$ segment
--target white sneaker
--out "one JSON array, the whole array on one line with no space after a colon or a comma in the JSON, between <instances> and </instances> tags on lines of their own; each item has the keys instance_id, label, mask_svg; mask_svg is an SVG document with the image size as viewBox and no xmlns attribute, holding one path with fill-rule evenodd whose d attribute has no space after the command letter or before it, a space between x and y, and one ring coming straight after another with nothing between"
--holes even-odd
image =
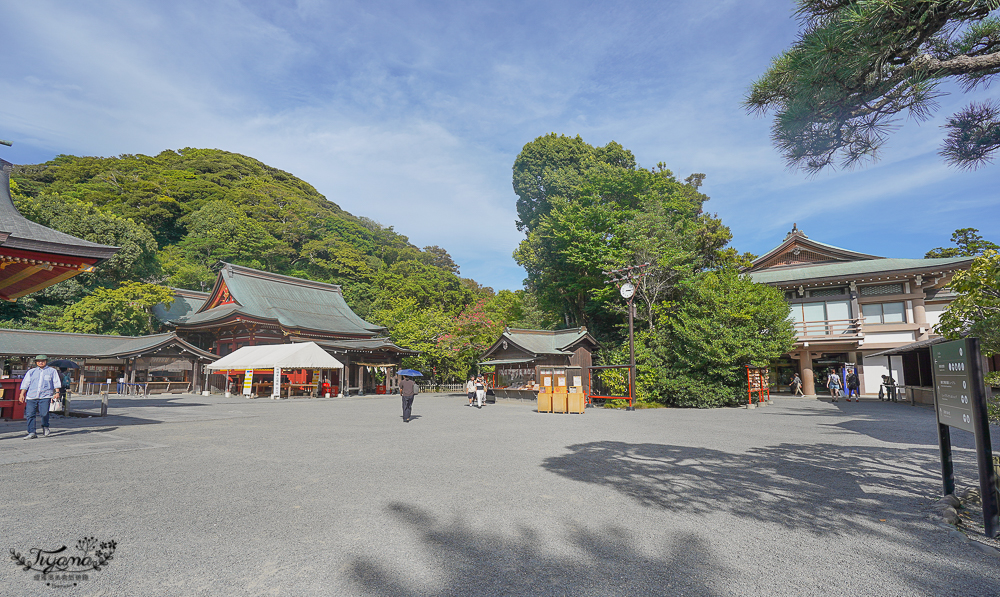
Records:
<instances>
[{"instance_id":1,"label":"white sneaker","mask_svg":"<svg viewBox=\"0 0 1000 597\"><path fill-rule=\"evenodd\" d=\"M27 435L22 439L28 440L29 439L36 439L37 437L38 436L34 433L32 433Z\"/></svg>"},{"instance_id":2,"label":"white sneaker","mask_svg":"<svg viewBox=\"0 0 1000 597\"><path fill-rule=\"evenodd\" d=\"M47 437L50 436L50 429L47 427L43 427L43 436Z\"/></svg>"}]
</instances>

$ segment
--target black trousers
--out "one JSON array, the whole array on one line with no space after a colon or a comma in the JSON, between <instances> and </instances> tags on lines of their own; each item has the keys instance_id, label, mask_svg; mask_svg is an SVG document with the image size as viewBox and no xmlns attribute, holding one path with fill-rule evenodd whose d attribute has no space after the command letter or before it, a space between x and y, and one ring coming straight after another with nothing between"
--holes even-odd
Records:
<instances>
[{"instance_id":1,"label":"black trousers","mask_svg":"<svg viewBox=\"0 0 1000 597\"><path fill-rule=\"evenodd\" d=\"M402 396L402 400L403 418L408 420L411 416L411 413L414 396L410 395L411 396Z\"/></svg>"}]
</instances>

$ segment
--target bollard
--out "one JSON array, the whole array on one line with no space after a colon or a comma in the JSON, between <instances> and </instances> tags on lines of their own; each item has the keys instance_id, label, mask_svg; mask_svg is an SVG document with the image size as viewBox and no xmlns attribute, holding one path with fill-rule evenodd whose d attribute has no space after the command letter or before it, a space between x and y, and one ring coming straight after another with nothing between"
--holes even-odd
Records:
<instances>
[{"instance_id":1,"label":"bollard","mask_svg":"<svg viewBox=\"0 0 1000 597\"><path fill-rule=\"evenodd\" d=\"M108 392L106 391L101 393L101 412L100 417L107 417L108 403Z\"/></svg>"}]
</instances>

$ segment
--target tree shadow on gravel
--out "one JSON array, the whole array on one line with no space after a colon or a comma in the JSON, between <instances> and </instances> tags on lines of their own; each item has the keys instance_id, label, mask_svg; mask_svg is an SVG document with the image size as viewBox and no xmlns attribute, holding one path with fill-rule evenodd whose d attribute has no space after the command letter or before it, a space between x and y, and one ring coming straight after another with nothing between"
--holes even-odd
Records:
<instances>
[{"instance_id":1,"label":"tree shadow on gravel","mask_svg":"<svg viewBox=\"0 0 1000 597\"><path fill-rule=\"evenodd\" d=\"M919 515L919 506L939 486L938 449L894 449L829 445L783 445L752 449L743 454L683 446L602 441L568 446L569 454L547 458L542 465L546 470L574 480L610 487L645 506L702 515L721 510L737 516L821 534L841 532L885 517L887 512Z\"/></svg>"},{"instance_id":2,"label":"tree shadow on gravel","mask_svg":"<svg viewBox=\"0 0 1000 597\"><path fill-rule=\"evenodd\" d=\"M534 530L522 526L515 535L476 531L460 520L442 521L416 507L397 502L389 506L389 512L396 521L416 533L423 544L419 554L396 554L402 560L434 561L434 577L439 579L432 588L406 577L400 570L368 557L355 558L347 570L347 577L367 594L400 596L537 595L684 595L713 596L719 594L703 581L725 566L716 560L705 541L697 536L679 536L675 542L677 549L656 559L629 548L626 531L615 527L598 533L578 528L570 529L565 538L575 554L555 553Z\"/></svg>"}]
</instances>

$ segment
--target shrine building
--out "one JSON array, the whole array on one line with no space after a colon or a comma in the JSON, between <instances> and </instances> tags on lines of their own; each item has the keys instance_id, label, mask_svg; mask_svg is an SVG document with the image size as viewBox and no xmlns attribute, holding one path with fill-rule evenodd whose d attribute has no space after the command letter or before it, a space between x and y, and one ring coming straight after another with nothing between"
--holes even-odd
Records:
<instances>
[{"instance_id":1,"label":"shrine building","mask_svg":"<svg viewBox=\"0 0 1000 597\"><path fill-rule=\"evenodd\" d=\"M592 353L599 345L596 339L588 332L586 327L582 327L558 330L505 329L504 333L484 352L480 365L495 366L496 376L494 384L498 388L519 387L536 382L536 367L541 366L564 367L578 367L582 370L584 387L589 387L589 381L586 377L589 368L592 364Z\"/></svg>"},{"instance_id":2,"label":"shrine building","mask_svg":"<svg viewBox=\"0 0 1000 597\"><path fill-rule=\"evenodd\" d=\"M815 241L794 226L781 244L755 260L746 271L755 282L771 285L782 290L791 308L791 317L796 333L796 347L775 365L770 382L786 390L794 373L801 374L804 394L811 395L825 388L828 370L848 364L856 365L863 394L877 394L884 375L889 375L899 384L918 387L931 385L930 361L917 355L887 355L878 353L935 337L934 328L945 308L956 296L945 287L956 271L969 268L974 257L918 259L886 258L843 249Z\"/></svg>"},{"instance_id":3,"label":"shrine building","mask_svg":"<svg viewBox=\"0 0 1000 597\"><path fill-rule=\"evenodd\" d=\"M216 282L209 294L177 289L173 305L157 307L156 315L180 337L197 347L221 357L243 347L313 341L345 364L346 380L331 380L347 392L359 392L392 391L392 371L400 366L402 358L419 353L396 345L388 338L384 327L366 321L353 312L344 299L340 286L276 274L222 262Z\"/></svg>"}]
</instances>

